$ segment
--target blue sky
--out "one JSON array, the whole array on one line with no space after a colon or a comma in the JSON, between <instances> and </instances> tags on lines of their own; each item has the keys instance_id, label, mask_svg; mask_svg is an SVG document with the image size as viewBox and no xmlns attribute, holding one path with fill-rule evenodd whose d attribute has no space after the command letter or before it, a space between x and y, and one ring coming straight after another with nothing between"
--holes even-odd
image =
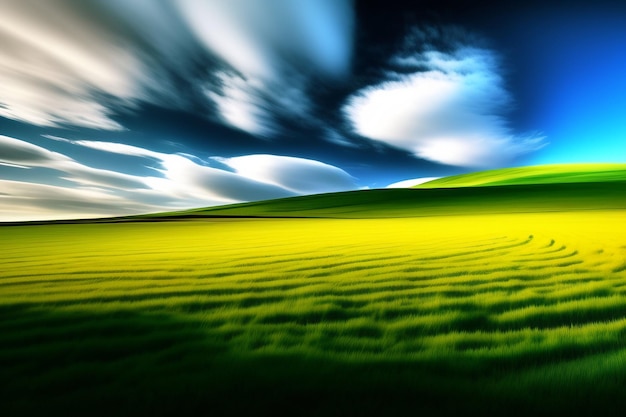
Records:
<instances>
[{"instance_id":1,"label":"blue sky","mask_svg":"<svg viewBox=\"0 0 626 417\"><path fill-rule=\"evenodd\" d=\"M0 11L0 221L92 217L151 212L333 191L384 187L400 182L497 167L562 162L626 162L626 6L617 1L536 1L514 2L452 1L244 0L88 0L1 0Z\"/></svg>"}]
</instances>

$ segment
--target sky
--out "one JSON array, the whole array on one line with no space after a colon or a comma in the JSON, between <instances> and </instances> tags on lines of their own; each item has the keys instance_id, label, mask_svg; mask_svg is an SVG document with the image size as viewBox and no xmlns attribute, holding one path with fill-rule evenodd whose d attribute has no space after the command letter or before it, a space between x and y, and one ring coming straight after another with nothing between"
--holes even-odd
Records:
<instances>
[{"instance_id":1,"label":"sky","mask_svg":"<svg viewBox=\"0 0 626 417\"><path fill-rule=\"evenodd\" d=\"M626 3L618 0L435 1L263 0L0 0L0 221L102 217L174 210L336 191L409 186L437 177L500 167L579 162L626 162Z\"/></svg>"}]
</instances>

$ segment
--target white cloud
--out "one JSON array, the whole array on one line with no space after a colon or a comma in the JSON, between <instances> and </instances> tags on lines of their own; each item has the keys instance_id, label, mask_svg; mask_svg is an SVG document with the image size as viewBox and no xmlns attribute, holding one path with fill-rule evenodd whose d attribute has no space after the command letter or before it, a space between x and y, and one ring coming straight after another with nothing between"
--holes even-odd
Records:
<instances>
[{"instance_id":1,"label":"white cloud","mask_svg":"<svg viewBox=\"0 0 626 417\"><path fill-rule=\"evenodd\" d=\"M53 126L64 123L85 127L116 130L123 128L110 118L111 110L103 103L102 96L106 95L128 105L141 96L144 67L139 59L126 49L116 35L85 13L86 8L74 7L67 1L55 0L43 2L28 0L4 0L1 7L0 38L2 45L0 52L0 86L0 116L6 117L38 125Z\"/></svg>"},{"instance_id":2,"label":"white cloud","mask_svg":"<svg viewBox=\"0 0 626 417\"><path fill-rule=\"evenodd\" d=\"M118 143L98 141L78 140L74 141L60 138L56 138L55 140L61 139L66 142L81 146L103 151L113 153L131 156L145 157L157 159L163 158L166 154L160 153L136 146Z\"/></svg>"},{"instance_id":3,"label":"white cloud","mask_svg":"<svg viewBox=\"0 0 626 417\"><path fill-rule=\"evenodd\" d=\"M27 142L6 136L0 135L0 162L8 164L16 164L22 166L46 166L50 164L60 163L72 160L64 155L38 146Z\"/></svg>"},{"instance_id":4,"label":"white cloud","mask_svg":"<svg viewBox=\"0 0 626 417\"><path fill-rule=\"evenodd\" d=\"M231 126L256 135L266 136L273 132L274 126L271 113L263 106L266 106L264 100L260 95L264 91L263 83L257 80L251 78L245 79L238 75L234 74L221 73L219 76L222 85L220 93L208 88L205 93L208 98L214 102L223 121Z\"/></svg>"},{"instance_id":5,"label":"white cloud","mask_svg":"<svg viewBox=\"0 0 626 417\"><path fill-rule=\"evenodd\" d=\"M425 177L421 178L418 178L405 180L393 183L387 186L386 188L410 188L414 186L418 185L434 180L441 178L439 177Z\"/></svg>"},{"instance_id":6,"label":"white cloud","mask_svg":"<svg viewBox=\"0 0 626 417\"><path fill-rule=\"evenodd\" d=\"M57 168L73 175L65 178L78 183L88 185L110 186L125 190L131 190L139 188L149 188L165 194L175 199L191 199L195 202L202 201L206 204L224 203L277 198L295 195L292 192L282 187L249 178L226 171L198 164L186 156L162 153L135 146L118 143L80 140L76 141L64 140L72 144L110 153L154 159L154 169L164 177L141 177L88 167L71 161L58 165Z\"/></svg>"},{"instance_id":7,"label":"white cloud","mask_svg":"<svg viewBox=\"0 0 626 417\"><path fill-rule=\"evenodd\" d=\"M349 190L356 189L354 178L344 171L336 167L315 160L273 155L248 155L234 158L220 158L219 161L234 169L237 174L252 179L279 186L298 194L308 194Z\"/></svg>"},{"instance_id":8,"label":"white cloud","mask_svg":"<svg viewBox=\"0 0 626 417\"><path fill-rule=\"evenodd\" d=\"M543 138L531 135L515 135L504 116L511 106L511 97L504 87L497 58L493 52L484 48L455 44L451 52L429 51L398 54L390 61L393 65L402 68L401 72L389 72L389 81L363 89L354 94L343 107L343 112L357 134L409 151L418 157L444 164L460 166L479 167L499 166L522 154L536 150L543 146ZM424 45L413 45L414 50Z\"/></svg>"},{"instance_id":9,"label":"white cloud","mask_svg":"<svg viewBox=\"0 0 626 417\"><path fill-rule=\"evenodd\" d=\"M243 74L252 74L258 76L268 76L272 74L271 66L263 47L262 39L253 35L254 16L251 12L251 8L259 9L262 13L266 6L248 2L248 7L238 0L222 1L213 1L177 0L176 3L183 17L190 27L205 46L223 59Z\"/></svg>"},{"instance_id":10,"label":"white cloud","mask_svg":"<svg viewBox=\"0 0 626 417\"><path fill-rule=\"evenodd\" d=\"M198 158L174 154L166 154L130 145L106 142L79 140L81 141L69 141L76 145L117 154L150 158L156 161L155 170L161 173L164 177L142 177L142 181L151 188L180 199L190 198L190 196L213 204L277 198L290 196L295 194L282 187L248 178L230 172L199 164L192 160ZM87 177L88 182L93 175Z\"/></svg>"},{"instance_id":11,"label":"white cloud","mask_svg":"<svg viewBox=\"0 0 626 417\"><path fill-rule=\"evenodd\" d=\"M101 190L86 188L70 188L50 185L17 181L0 180L0 221L16 221L91 218L140 213L154 211L156 206L147 204L128 198L124 198Z\"/></svg>"},{"instance_id":12,"label":"white cloud","mask_svg":"<svg viewBox=\"0 0 626 417\"><path fill-rule=\"evenodd\" d=\"M124 128L114 119L116 114L144 102L172 108L183 108L213 117L209 112L215 110L225 123L256 135L267 136L277 129L276 116L295 118L309 116L310 104L307 95L312 74L318 82L342 80L349 73L353 38L353 10L350 0L265 0L261 2L245 0L185 0L163 1L141 0L94 0L87 2L71 0L3 0L0 5L0 86L0 116L42 126L70 125L97 129L120 130Z\"/></svg>"},{"instance_id":13,"label":"white cloud","mask_svg":"<svg viewBox=\"0 0 626 417\"><path fill-rule=\"evenodd\" d=\"M64 163L48 166L64 172L68 174L61 177L62 178L82 185L104 187L123 190L135 190L149 188L145 180L147 178L108 170L95 168L84 165L74 161L69 161Z\"/></svg>"},{"instance_id":14,"label":"white cloud","mask_svg":"<svg viewBox=\"0 0 626 417\"><path fill-rule=\"evenodd\" d=\"M0 135L0 162L7 166L14 165L22 168L43 167L53 169L65 173L61 178L83 185L93 185L127 190L147 187L143 177L135 176L108 170L90 167L77 162L67 156L21 140Z\"/></svg>"},{"instance_id":15,"label":"white cloud","mask_svg":"<svg viewBox=\"0 0 626 417\"><path fill-rule=\"evenodd\" d=\"M0 166L5 166L9 167L25 169L29 169L29 167L21 165L4 162L0 162Z\"/></svg>"},{"instance_id":16,"label":"white cloud","mask_svg":"<svg viewBox=\"0 0 626 417\"><path fill-rule=\"evenodd\" d=\"M143 213L186 207L216 204L216 201L198 199L191 195L178 192L169 193L152 187L161 178L137 176L111 170L101 169L82 164L63 154L17 139L0 135L0 164L10 167L28 168L35 171L44 168L56 171L57 175L46 173L45 179L37 183L33 182L0 180L0 221L59 219L64 218L102 217L115 215ZM152 152L141 148L118 144L109 144L105 142L95 142L93 148L123 150L130 153L134 151L136 156L154 156ZM57 184L62 180L69 181L75 185L62 186ZM78 143L66 139L54 137L54 140L70 143Z\"/></svg>"},{"instance_id":17,"label":"white cloud","mask_svg":"<svg viewBox=\"0 0 626 417\"><path fill-rule=\"evenodd\" d=\"M245 0L210 0L206 1L186 0L175 0L181 14L201 42L209 49L226 61L241 74L266 79L276 79L280 77L280 65L289 64L280 60L300 60L309 65L313 65L324 74L331 77L344 77L348 72L350 67L354 19L351 2L346 0L265 0L261 2Z\"/></svg>"},{"instance_id":18,"label":"white cloud","mask_svg":"<svg viewBox=\"0 0 626 417\"><path fill-rule=\"evenodd\" d=\"M220 71L216 73L220 87L210 86L205 95L214 102L221 117L227 124L256 135L267 136L276 130L275 114L294 118L310 117L310 103L306 93L311 73L315 73L319 81L324 79L333 80L342 79L349 73L353 33L353 14L351 3L345 0L268 0L261 2L253 2L245 0L210 1L177 0L176 4L183 18L205 48L218 56L231 66L234 71Z\"/></svg>"},{"instance_id":19,"label":"white cloud","mask_svg":"<svg viewBox=\"0 0 626 417\"><path fill-rule=\"evenodd\" d=\"M162 160L163 172L168 179L195 194L199 193L207 198L226 203L270 199L293 196L295 194L280 186L249 178L230 172L206 166L199 165L188 159L178 155L170 155Z\"/></svg>"},{"instance_id":20,"label":"white cloud","mask_svg":"<svg viewBox=\"0 0 626 417\"><path fill-rule=\"evenodd\" d=\"M47 137L55 141L93 149L108 153L145 158L141 163L153 169L156 176L141 176L88 166L60 153L14 138L0 136L0 164L8 167L37 169L45 168L57 171L57 175L47 175L45 180L38 182L2 181L0 220L28 220L60 218L94 217L162 211L286 197L297 195L355 189L354 179L342 169L314 160L273 155L248 155L231 158L212 158L235 170L233 172L204 165L197 157L180 154L168 154L130 145L98 141L72 140L56 137ZM59 186L59 180L69 181L75 185Z\"/></svg>"},{"instance_id":21,"label":"white cloud","mask_svg":"<svg viewBox=\"0 0 626 417\"><path fill-rule=\"evenodd\" d=\"M235 173L199 164L194 161L196 157L180 154L165 154L130 145L96 141L69 141L74 144L113 153L153 158L159 162L158 170L170 183L158 178L149 180L152 187L167 189L174 183L178 191L185 190L190 194L203 195L214 200L233 202L277 198L295 195L350 190L356 188L354 178L340 168L314 160L276 155L248 155L230 158L214 157L211 158L233 169Z\"/></svg>"}]
</instances>

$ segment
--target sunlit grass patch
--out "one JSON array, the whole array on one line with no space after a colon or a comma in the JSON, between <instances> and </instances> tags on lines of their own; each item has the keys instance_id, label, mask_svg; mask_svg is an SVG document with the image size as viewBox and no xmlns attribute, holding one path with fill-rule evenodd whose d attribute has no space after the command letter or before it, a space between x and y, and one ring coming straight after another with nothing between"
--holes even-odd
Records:
<instances>
[{"instance_id":1,"label":"sunlit grass patch","mask_svg":"<svg viewBox=\"0 0 626 417\"><path fill-rule=\"evenodd\" d=\"M460 187L477 186L485 186L523 184L570 183L582 183L610 181L623 181L626 175L626 164L614 163L589 163L585 164L559 164L504 168L458 175L441 178L418 185L416 188Z\"/></svg>"}]
</instances>

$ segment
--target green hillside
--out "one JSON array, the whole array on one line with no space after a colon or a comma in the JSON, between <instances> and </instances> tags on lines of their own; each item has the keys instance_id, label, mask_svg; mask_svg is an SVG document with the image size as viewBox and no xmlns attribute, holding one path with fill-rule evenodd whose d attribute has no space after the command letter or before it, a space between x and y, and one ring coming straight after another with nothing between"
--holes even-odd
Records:
<instances>
[{"instance_id":1,"label":"green hillside","mask_svg":"<svg viewBox=\"0 0 626 417\"><path fill-rule=\"evenodd\" d=\"M626 164L558 164L556 165L547 165L507 168L470 173L446 177L424 183L413 187L422 189L482 186L565 183L605 182L626 180Z\"/></svg>"},{"instance_id":2,"label":"green hillside","mask_svg":"<svg viewBox=\"0 0 626 417\"><path fill-rule=\"evenodd\" d=\"M33 223L90 223L120 221L153 221L181 219L235 217L291 218L398 218L476 214L547 212L581 210L626 209L626 164L579 164L575 165L552 165L494 170L448 177L426 183L413 188L363 190L303 196L201 208L172 212L150 214L109 219L93 219L70 221L38 222Z\"/></svg>"},{"instance_id":3,"label":"green hillside","mask_svg":"<svg viewBox=\"0 0 626 417\"><path fill-rule=\"evenodd\" d=\"M439 215L502 213L517 212L547 212L552 211L626 208L626 179L621 181L611 181L595 183L576 183L481 187L472 187L452 189L394 189L366 190L305 196L205 208L168 213L161 213L143 216L138 218L151 219L206 217L278 217L359 218L417 217Z\"/></svg>"}]
</instances>

